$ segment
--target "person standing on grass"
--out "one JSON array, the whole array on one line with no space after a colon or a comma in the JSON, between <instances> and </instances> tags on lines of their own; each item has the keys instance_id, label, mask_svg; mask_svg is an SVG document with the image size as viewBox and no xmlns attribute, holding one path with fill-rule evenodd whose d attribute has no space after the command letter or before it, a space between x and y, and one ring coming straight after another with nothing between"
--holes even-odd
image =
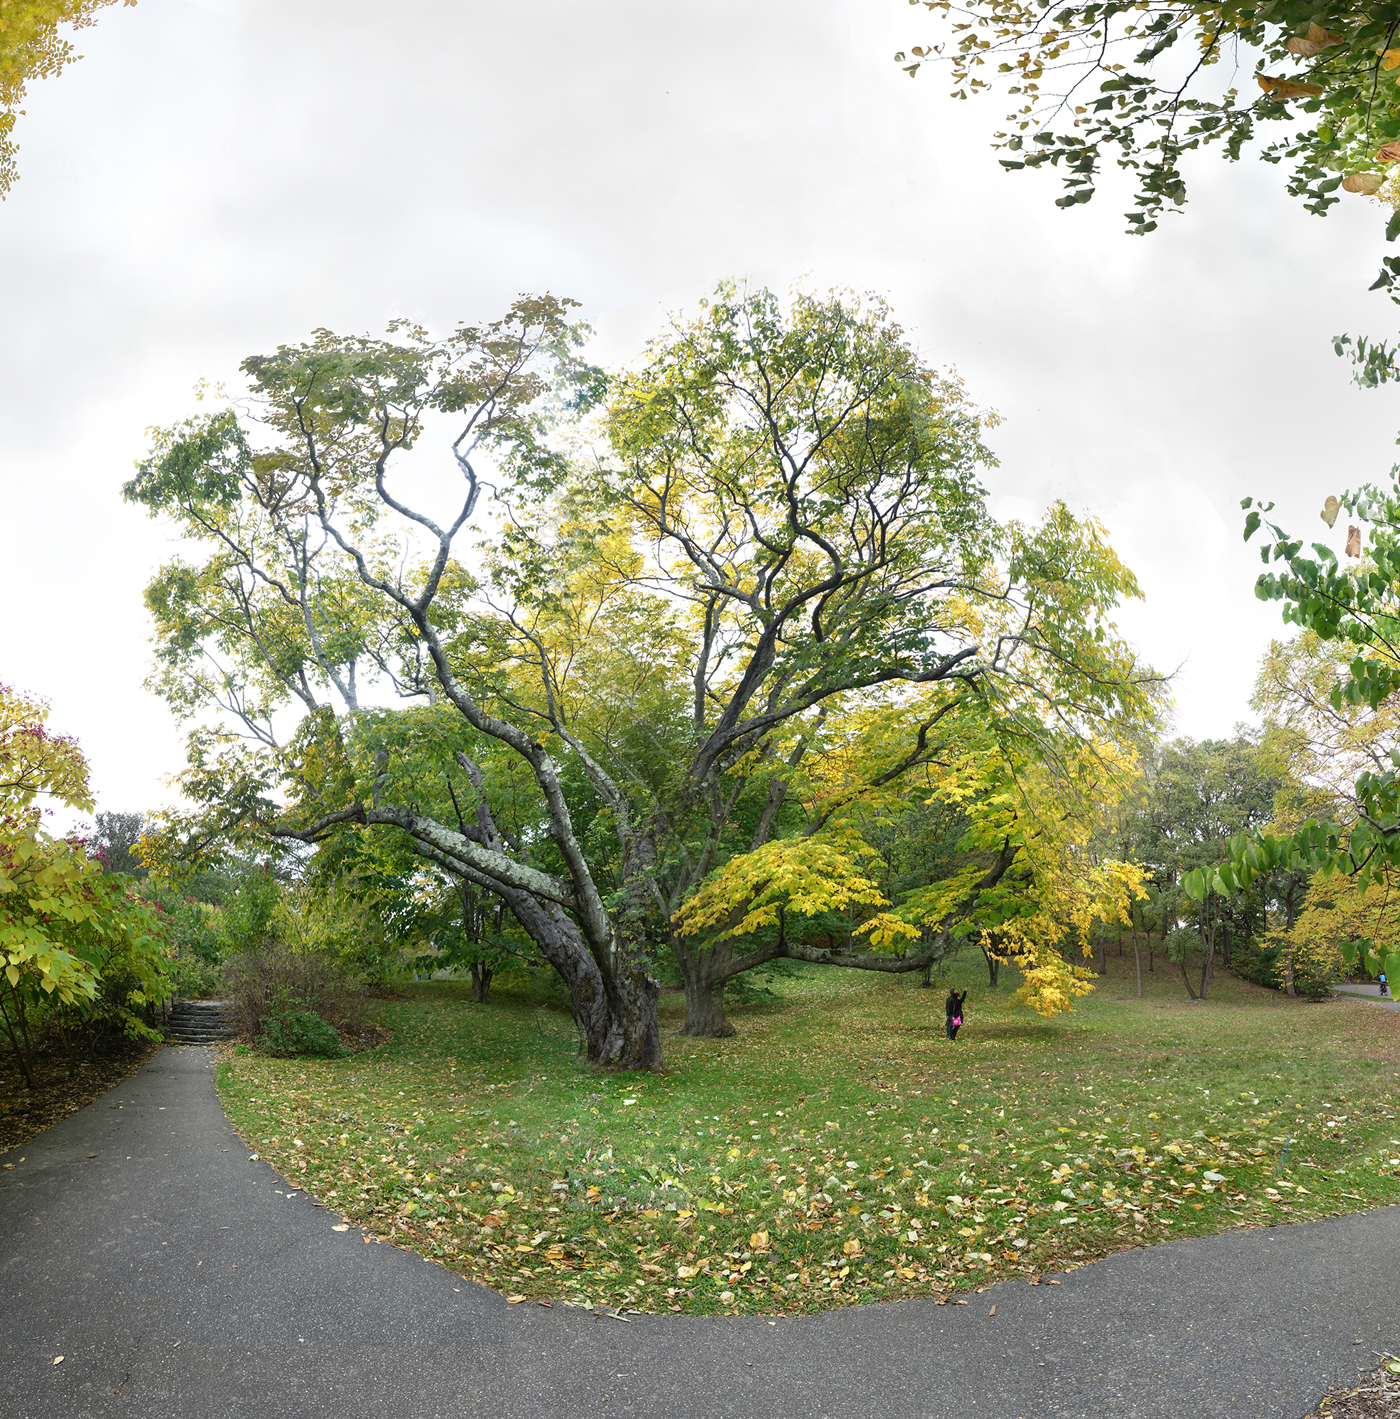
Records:
<instances>
[{"instance_id":1,"label":"person standing on grass","mask_svg":"<svg viewBox=\"0 0 1400 1419\"><path fill-rule=\"evenodd\" d=\"M951 988L945 1004L946 1026L947 1038L955 1041L958 1029L962 1026L963 1003L968 995L966 989L959 993L955 988Z\"/></svg>"}]
</instances>

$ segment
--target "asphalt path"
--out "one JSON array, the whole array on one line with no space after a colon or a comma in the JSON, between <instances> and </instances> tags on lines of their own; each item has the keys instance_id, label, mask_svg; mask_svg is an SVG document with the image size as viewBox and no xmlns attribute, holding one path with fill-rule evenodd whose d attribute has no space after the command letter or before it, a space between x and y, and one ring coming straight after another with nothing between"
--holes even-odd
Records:
<instances>
[{"instance_id":1,"label":"asphalt path","mask_svg":"<svg viewBox=\"0 0 1400 1419\"><path fill-rule=\"evenodd\" d=\"M810 1318L631 1317L621 1320L565 1306L516 1305L423 1259L365 1238L262 1162L252 1161L218 1105L209 1050L171 1047L108 1095L0 1159L0 1414L7 1419L71 1419L122 1414L147 1419L353 1419L653 1415L669 1419L966 1416L1007 1419L1136 1417L1298 1419L1327 1388L1376 1363L1373 1352L1400 1347L1400 1209L1141 1248L1063 1276L1058 1286L1006 1282L955 1306L919 1301L855 1307Z\"/></svg>"},{"instance_id":2,"label":"asphalt path","mask_svg":"<svg viewBox=\"0 0 1400 1419\"><path fill-rule=\"evenodd\" d=\"M1388 993L1385 997L1380 996L1379 987L1375 985L1332 985L1333 993L1351 998L1367 1000L1391 1011L1400 1010L1400 1002L1396 1002Z\"/></svg>"}]
</instances>

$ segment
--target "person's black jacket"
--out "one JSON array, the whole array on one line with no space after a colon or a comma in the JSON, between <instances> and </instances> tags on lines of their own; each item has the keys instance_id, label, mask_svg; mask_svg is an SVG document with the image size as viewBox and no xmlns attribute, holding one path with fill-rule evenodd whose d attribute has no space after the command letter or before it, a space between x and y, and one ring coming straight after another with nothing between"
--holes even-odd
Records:
<instances>
[{"instance_id":1,"label":"person's black jacket","mask_svg":"<svg viewBox=\"0 0 1400 1419\"><path fill-rule=\"evenodd\" d=\"M951 990L945 1002L945 1015L950 1018L961 1014L963 1003L968 995L966 989L960 994L955 990Z\"/></svg>"}]
</instances>

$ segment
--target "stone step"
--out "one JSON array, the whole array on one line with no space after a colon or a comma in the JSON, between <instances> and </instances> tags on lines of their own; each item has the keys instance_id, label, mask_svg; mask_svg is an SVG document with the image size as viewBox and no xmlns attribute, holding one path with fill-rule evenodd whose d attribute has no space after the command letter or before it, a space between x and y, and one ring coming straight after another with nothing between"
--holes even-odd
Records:
<instances>
[{"instance_id":1,"label":"stone step","mask_svg":"<svg viewBox=\"0 0 1400 1419\"><path fill-rule=\"evenodd\" d=\"M236 1030L233 1025L225 1001L179 1000L174 1004L164 1030L165 1035L171 1043L197 1045L221 1043L236 1037Z\"/></svg>"}]
</instances>

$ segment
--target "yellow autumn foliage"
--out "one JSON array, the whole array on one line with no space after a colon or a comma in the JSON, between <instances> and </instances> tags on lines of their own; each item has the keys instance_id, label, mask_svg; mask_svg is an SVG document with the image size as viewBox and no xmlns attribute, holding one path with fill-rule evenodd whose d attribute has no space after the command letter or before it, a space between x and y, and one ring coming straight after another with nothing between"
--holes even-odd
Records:
<instances>
[{"instance_id":1,"label":"yellow autumn foliage","mask_svg":"<svg viewBox=\"0 0 1400 1419\"><path fill-rule=\"evenodd\" d=\"M1266 944L1279 946L1285 954L1282 970L1290 959L1294 977L1300 981L1328 982L1340 978L1346 970L1340 950L1342 944L1368 938L1381 958L1400 947L1400 884L1387 878L1371 883L1363 893L1353 878L1338 874L1317 877L1310 883L1307 898L1291 929L1271 934Z\"/></svg>"},{"instance_id":2,"label":"yellow autumn foliage","mask_svg":"<svg viewBox=\"0 0 1400 1419\"><path fill-rule=\"evenodd\" d=\"M714 940L730 939L779 925L786 914L809 917L829 912L851 913L874 909L855 929L880 945L919 937L919 928L888 912L889 900L861 867L862 860L879 857L877 852L854 835L846 834L840 842L795 838L771 840L751 852L733 858L689 897L672 919L680 936L693 936L716 929Z\"/></svg>"},{"instance_id":3,"label":"yellow autumn foliage","mask_svg":"<svg viewBox=\"0 0 1400 1419\"><path fill-rule=\"evenodd\" d=\"M897 906L891 903L878 883L879 854L854 826L873 806L866 796L826 834L774 840L728 861L685 901L672 920L679 935L728 940L771 929L788 930L787 915L810 918L830 912L848 916L852 935L874 952L918 953L912 943L941 932L982 946L1023 973L1016 1001L1049 1018L1092 989L1092 974L1073 957L1088 958L1093 923L1126 921L1133 898L1144 896L1145 868L1096 852L1095 836L1138 772L1134 756L1118 746L1080 745L1065 764L1018 763L984 738L939 769L932 796L959 807L969 823L961 843L964 864L949 877L908 894ZM1015 849L1011 867L994 887L979 886L1004 845Z\"/></svg>"}]
</instances>

